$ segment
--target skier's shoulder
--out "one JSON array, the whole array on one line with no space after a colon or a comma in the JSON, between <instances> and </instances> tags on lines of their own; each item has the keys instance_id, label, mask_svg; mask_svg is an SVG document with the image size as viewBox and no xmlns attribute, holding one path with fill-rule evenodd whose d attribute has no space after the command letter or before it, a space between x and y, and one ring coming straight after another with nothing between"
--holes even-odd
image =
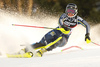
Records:
<instances>
[{"instance_id":1,"label":"skier's shoulder","mask_svg":"<svg viewBox=\"0 0 100 67\"><path fill-rule=\"evenodd\" d=\"M64 13L59 17L62 18L66 17L66 13Z\"/></svg>"},{"instance_id":2,"label":"skier's shoulder","mask_svg":"<svg viewBox=\"0 0 100 67\"><path fill-rule=\"evenodd\" d=\"M84 19L82 17L78 16L77 17L78 21L83 21Z\"/></svg>"},{"instance_id":3,"label":"skier's shoulder","mask_svg":"<svg viewBox=\"0 0 100 67\"><path fill-rule=\"evenodd\" d=\"M88 25L87 21L86 21L82 18L79 16L77 16L78 22L78 24L82 24L81 23L86 25L87 24Z\"/></svg>"}]
</instances>

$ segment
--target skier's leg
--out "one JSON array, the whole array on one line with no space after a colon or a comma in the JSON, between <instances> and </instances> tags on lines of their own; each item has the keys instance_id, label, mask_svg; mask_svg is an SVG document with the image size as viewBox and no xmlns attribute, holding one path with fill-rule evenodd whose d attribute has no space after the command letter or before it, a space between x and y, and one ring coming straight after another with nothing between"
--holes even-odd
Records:
<instances>
[{"instance_id":1,"label":"skier's leg","mask_svg":"<svg viewBox=\"0 0 100 67\"><path fill-rule=\"evenodd\" d=\"M35 49L39 49L40 48L40 50L38 50L36 54L33 56L42 57L43 53L49 51L50 51L55 48L57 47L58 43L56 42L61 42L59 41L63 38L61 37L58 38L54 41L50 43L45 46L39 47Z\"/></svg>"},{"instance_id":2,"label":"skier's leg","mask_svg":"<svg viewBox=\"0 0 100 67\"><path fill-rule=\"evenodd\" d=\"M59 44L61 44L62 41L62 37L60 32L56 30L53 30L47 33L41 40L41 41L38 43L33 44L31 46L32 49L35 49L35 51L38 51L34 53L34 56L38 56L38 57L41 57L43 55L44 52L49 51L57 47ZM27 49L26 47L25 51L28 51L29 52L29 51L33 51L31 49ZM33 52L34 52L34 51Z\"/></svg>"},{"instance_id":3,"label":"skier's leg","mask_svg":"<svg viewBox=\"0 0 100 67\"><path fill-rule=\"evenodd\" d=\"M33 44L34 49L37 50L38 50L36 55L39 55L41 57L44 52L49 51L55 48L56 46L57 44L56 43L63 37L60 37L60 33L56 30L51 30L53 31L48 32L41 40L38 44ZM55 43L56 45L54 45ZM39 49L40 49L40 50L39 51Z\"/></svg>"},{"instance_id":4,"label":"skier's leg","mask_svg":"<svg viewBox=\"0 0 100 67\"><path fill-rule=\"evenodd\" d=\"M51 43L52 35L49 33L52 32L53 34L53 30L49 32L40 40L42 41L35 43L31 44L33 45L28 45L23 49L22 49L17 53L22 54L28 52L32 52L34 55L36 52L40 52L38 53L42 52L40 53L42 54L47 51L44 47L45 45L46 47L46 43L47 45L50 41ZM44 48L41 48L42 47ZM43 55L41 55L41 56L42 56Z\"/></svg>"},{"instance_id":5,"label":"skier's leg","mask_svg":"<svg viewBox=\"0 0 100 67\"><path fill-rule=\"evenodd\" d=\"M55 48L59 45L62 39L61 33L60 32L56 30L53 30L51 31L45 35L39 43L41 43L45 45L41 47L37 47L40 48L44 48L46 50L44 51L45 50L41 51L43 50L38 51L38 54L41 54L41 57L43 53L47 51L50 51ZM36 47L35 49L37 49Z\"/></svg>"},{"instance_id":6,"label":"skier's leg","mask_svg":"<svg viewBox=\"0 0 100 67\"><path fill-rule=\"evenodd\" d=\"M37 57L35 56L40 57L42 57L43 53L47 51L51 51L53 49L57 47L61 47L65 45L67 43L69 36L62 36L64 35L60 36L59 37L60 33L59 32L52 30L52 31L46 34L39 43L35 43L30 46L32 48L26 48L25 51L32 52L30 51L34 52L34 56ZM55 33L57 35L52 36L54 35L51 35L51 33ZM35 53L34 51L35 48Z\"/></svg>"},{"instance_id":7,"label":"skier's leg","mask_svg":"<svg viewBox=\"0 0 100 67\"><path fill-rule=\"evenodd\" d=\"M59 43L58 47L62 47L66 45L68 41L69 37L71 34L67 35L62 35L62 38L60 44Z\"/></svg>"}]
</instances>

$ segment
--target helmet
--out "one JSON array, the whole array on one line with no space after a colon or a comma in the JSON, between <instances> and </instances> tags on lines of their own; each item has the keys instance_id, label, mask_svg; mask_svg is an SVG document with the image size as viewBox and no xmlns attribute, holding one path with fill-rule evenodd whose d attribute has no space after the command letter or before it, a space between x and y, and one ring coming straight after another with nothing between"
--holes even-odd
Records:
<instances>
[{"instance_id":1,"label":"helmet","mask_svg":"<svg viewBox=\"0 0 100 67\"><path fill-rule=\"evenodd\" d=\"M78 12L76 11L78 11L77 6L77 5L73 3L69 3L66 7L65 13L66 13L68 17L75 17L76 16Z\"/></svg>"}]
</instances>

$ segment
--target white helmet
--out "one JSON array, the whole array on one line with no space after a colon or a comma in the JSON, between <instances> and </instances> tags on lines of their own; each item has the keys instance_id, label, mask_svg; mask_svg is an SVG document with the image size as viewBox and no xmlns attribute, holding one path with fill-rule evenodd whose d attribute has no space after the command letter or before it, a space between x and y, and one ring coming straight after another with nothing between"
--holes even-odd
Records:
<instances>
[{"instance_id":1,"label":"white helmet","mask_svg":"<svg viewBox=\"0 0 100 67\"><path fill-rule=\"evenodd\" d=\"M69 3L66 7L65 13L66 13L68 17L75 17L76 16L78 12L77 5L73 3Z\"/></svg>"}]
</instances>

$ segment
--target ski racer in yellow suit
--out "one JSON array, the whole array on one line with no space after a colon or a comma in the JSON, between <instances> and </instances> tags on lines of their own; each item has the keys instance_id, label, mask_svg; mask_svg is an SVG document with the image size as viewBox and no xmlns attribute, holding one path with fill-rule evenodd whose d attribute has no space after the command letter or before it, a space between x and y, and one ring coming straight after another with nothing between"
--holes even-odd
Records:
<instances>
[{"instance_id":1,"label":"ski racer in yellow suit","mask_svg":"<svg viewBox=\"0 0 100 67\"><path fill-rule=\"evenodd\" d=\"M83 25L86 29L85 40L88 44L89 42L90 44L91 40L89 36L90 31L90 27L88 23L80 17L78 16L77 15L78 12L77 5L72 3L69 3L66 7L65 13L63 13L59 19L59 26L55 29L54 29L49 32L42 38L40 42L32 44L31 47L35 49L35 50L39 50L33 55L35 56L42 57L43 53L47 51L49 51L57 47L61 47L65 45L66 45L66 44L68 41L68 39L71 34L73 28L74 28L79 24ZM27 51L27 49L24 50Z\"/></svg>"}]
</instances>

